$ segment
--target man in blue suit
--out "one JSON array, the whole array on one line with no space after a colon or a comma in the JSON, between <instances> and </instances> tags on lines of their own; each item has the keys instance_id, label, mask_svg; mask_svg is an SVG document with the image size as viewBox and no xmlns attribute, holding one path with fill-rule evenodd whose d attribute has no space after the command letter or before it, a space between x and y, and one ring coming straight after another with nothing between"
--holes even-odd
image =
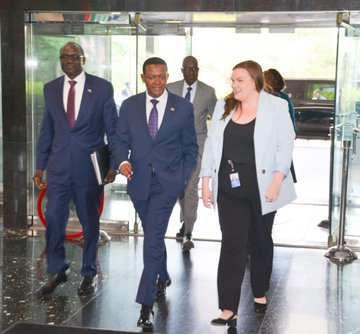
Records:
<instances>
[{"instance_id":1,"label":"man in blue suit","mask_svg":"<svg viewBox=\"0 0 360 334\"><path fill-rule=\"evenodd\" d=\"M121 105L118 126L118 141L116 147L116 155L120 162L120 172L128 178L128 192L142 223L144 234L143 254L144 258L144 267L140 281L136 301L142 305L138 326L148 329L153 329L153 314L152 307L157 297L164 296L166 287L170 285L170 278L167 271L166 258L165 235L171 213L178 197L183 191L196 164L198 153L194 123L193 105L188 101L166 90L168 75L166 62L160 58L154 57L146 60L143 65L143 73L141 77L146 86L146 92L135 95L125 100Z\"/></svg>"},{"instance_id":2,"label":"man in blue suit","mask_svg":"<svg viewBox=\"0 0 360 334\"><path fill-rule=\"evenodd\" d=\"M69 206L71 199L74 202L79 220L83 228L84 244L81 274L83 278L78 290L79 296L94 293L97 279L96 257L99 234L99 220L98 207L103 190L103 186L98 184L90 157L91 153L104 145L104 135L106 134L110 150L113 150L116 131L117 112L113 96L113 88L110 82L98 77L85 73L82 68L85 63L84 51L79 44L69 42L60 49L60 61L64 75L48 83L44 87L45 108L36 153L36 170L34 176L34 183L40 189L46 186L47 202L45 218L47 223L46 238L46 246L48 270L49 275L47 280L36 293L39 297L52 292L60 284L67 281L69 270L69 263L66 259L64 243L66 227L69 215ZM104 180L105 184L115 181L116 169L110 168ZM46 181L42 178L46 169Z\"/></svg>"}]
</instances>

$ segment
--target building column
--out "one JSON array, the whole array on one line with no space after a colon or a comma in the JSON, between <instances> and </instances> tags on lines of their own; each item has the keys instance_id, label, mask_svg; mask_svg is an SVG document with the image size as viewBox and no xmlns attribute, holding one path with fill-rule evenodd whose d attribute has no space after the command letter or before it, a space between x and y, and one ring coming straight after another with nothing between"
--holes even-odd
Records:
<instances>
[{"instance_id":1,"label":"building column","mask_svg":"<svg viewBox=\"0 0 360 334\"><path fill-rule=\"evenodd\" d=\"M9 10L0 11L1 35L1 76L2 92L3 142L3 207L4 227L14 229L25 229L27 225L27 157L26 153L27 141L26 115L27 115L26 105L25 72L25 47L24 24L24 11L20 10Z\"/></svg>"}]
</instances>

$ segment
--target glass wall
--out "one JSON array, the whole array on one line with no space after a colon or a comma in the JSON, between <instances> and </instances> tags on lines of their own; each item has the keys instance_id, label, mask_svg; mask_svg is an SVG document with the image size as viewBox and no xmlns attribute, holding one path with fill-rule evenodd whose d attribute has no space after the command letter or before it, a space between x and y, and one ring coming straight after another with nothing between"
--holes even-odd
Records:
<instances>
[{"instance_id":1,"label":"glass wall","mask_svg":"<svg viewBox=\"0 0 360 334\"><path fill-rule=\"evenodd\" d=\"M121 102L129 95L144 91L145 87L141 81L142 64L149 56L159 56L165 59L168 65L170 82L182 79L181 67L184 56L191 54L198 58L200 68L199 79L215 87L218 98L222 98L230 92L229 78L233 66L240 61L251 59L259 62L264 69L277 68L285 78L303 78L306 72L306 77L331 79L335 79L336 29L297 29L291 33L272 34L268 29L261 29L257 34L240 32L233 28L214 28L204 27L183 29L180 34L164 35L150 35L129 24L100 23L92 20L94 15L86 16L83 22L76 21L79 15L57 14L51 20L48 13L45 19L38 14L30 15L34 20L26 24L26 71L28 130L28 143L29 196L28 207L30 216L37 216L38 191L33 188L32 177L35 167L34 154L44 108L42 92L43 84L63 74L58 59L60 47L67 41L75 41L83 46L87 59L85 71L103 77L113 83L116 103L119 107ZM131 230L135 219L135 213L126 193L126 180L119 175L114 183L105 187L105 204L101 220L112 222L129 221ZM111 15L101 14L109 19Z\"/></svg>"},{"instance_id":2,"label":"glass wall","mask_svg":"<svg viewBox=\"0 0 360 334\"><path fill-rule=\"evenodd\" d=\"M359 215L360 201L360 70L359 66L360 48L360 35L355 28L351 27L345 28L339 27L339 45L337 71L336 114L335 120L334 143L334 164L332 197L331 230L331 243L337 243L339 236L339 227L341 215L343 178L347 172L348 179L347 186L347 194L345 194L345 200L346 218L344 222L345 226L345 233L348 245L357 244L360 233ZM343 172L343 163L344 141L350 142L349 153L349 164L345 174Z\"/></svg>"},{"instance_id":3,"label":"glass wall","mask_svg":"<svg viewBox=\"0 0 360 334\"><path fill-rule=\"evenodd\" d=\"M78 43L83 47L86 58L85 71L104 78L112 82L114 87L116 103L119 107L123 98L136 90L135 81L135 71L131 63L134 58L134 48L129 29L121 29L121 35L98 35L92 30L86 29L80 34L63 34L68 28L68 24L40 23L42 24L28 23L26 27L26 68L27 98L28 130L29 141L28 158L29 182L30 194L28 204L30 216L37 216L39 192L33 185L32 178L35 168L35 153L37 140L39 133L44 110L43 91L44 84L63 74L59 62L59 50L66 42L71 41ZM130 205L125 191L126 181L120 174L114 184L105 187L104 198L104 208L100 219L105 220L129 221L134 214ZM46 200L45 196L40 207L44 208ZM70 220L76 216L73 209Z\"/></svg>"}]
</instances>

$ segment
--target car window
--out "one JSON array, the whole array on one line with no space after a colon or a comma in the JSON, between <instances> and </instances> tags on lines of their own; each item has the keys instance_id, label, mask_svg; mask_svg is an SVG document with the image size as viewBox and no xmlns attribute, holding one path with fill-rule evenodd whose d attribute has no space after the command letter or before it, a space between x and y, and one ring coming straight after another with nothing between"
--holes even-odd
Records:
<instances>
[{"instance_id":1,"label":"car window","mask_svg":"<svg viewBox=\"0 0 360 334\"><path fill-rule=\"evenodd\" d=\"M335 96L335 85L336 84L311 82L312 83L309 83L307 87L306 98L309 99L317 99L317 94L321 93L320 94L319 97L323 97L324 100L328 100L333 101Z\"/></svg>"},{"instance_id":2,"label":"car window","mask_svg":"<svg viewBox=\"0 0 360 334\"><path fill-rule=\"evenodd\" d=\"M293 102L294 106L301 105L305 103L308 104L312 102L321 103L333 103L335 98L335 81L326 79L286 79L286 85L285 92L289 95Z\"/></svg>"}]
</instances>

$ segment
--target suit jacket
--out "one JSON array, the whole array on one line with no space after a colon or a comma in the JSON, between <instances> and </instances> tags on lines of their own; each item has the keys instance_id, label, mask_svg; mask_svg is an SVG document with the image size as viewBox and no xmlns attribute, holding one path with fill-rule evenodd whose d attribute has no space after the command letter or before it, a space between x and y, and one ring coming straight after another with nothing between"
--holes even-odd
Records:
<instances>
[{"instance_id":1,"label":"suit jacket","mask_svg":"<svg viewBox=\"0 0 360 334\"><path fill-rule=\"evenodd\" d=\"M195 121L195 128L197 136L197 140L199 147L200 155L202 155L204 144L207 134L207 117L213 115L214 110L217 100L214 88L198 80L197 83L197 87L193 102ZM183 92L184 80L180 80L173 83L169 83L167 87L169 91L178 95L182 96Z\"/></svg>"},{"instance_id":2,"label":"suit jacket","mask_svg":"<svg viewBox=\"0 0 360 334\"><path fill-rule=\"evenodd\" d=\"M61 184L72 182L82 185L97 184L96 178L90 157L91 153L104 145L104 135L106 134L110 150L113 150L116 131L117 112L113 97L113 88L110 82L103 79L86 73L85 85L78 115L74 127L70 128L63 102L63 95L64 75L48 83L44 87L45 109L37 146L36 161L36 168L46 170L46 176L47 182L55 182ZM111 165L117 169L114 160Z\"/></svg>"},{"instance_id":3,"label":"suit jacket","mask_svg":"<svg viewBox=\"0 0 360 334\"><path fill-rule=\"evenodd\" d=\"M256 170L258 184L262 210L262 215L276 210L296 199L296 195L293 182L291 175L288 175L291 164L295 135L291 119L289 115L287 102L282 99L261 91L259 99L259 103L256 118L254 134L254 139ZM224 110L225 101L219 101L215 109L208 137L206 141L202 162L200 177L209 176L212 178L212 190L215 203L217 199L218 187L218 172L222 157L224 129L233 115L234 111L224 120L220 120ZM274 171L279 171L286 175L281 187L280 193L277 200L273 202L266 202L265 193L272 179Z\"/></svg>"},{"instance_id":4,"label":"suit jacket","mask_svg":"<svg viewBox=\"0 0 360 334\"><path fill-rule=\"evenodd\" d=\"M183 190L197 161L198 151L194 122L193 106L189 101L169 92L163 120L154 141L149 134L146 113L146 93L141 93L130 97L124 101L121 106L118 123L116 153L119 163L128 160L132 164L133 170L132 178L128 183L128 193L133 197L139 199L148 199L152 170L154 170L160 183L168 194L177 197Z\"/></svg>"}]
</instances>

